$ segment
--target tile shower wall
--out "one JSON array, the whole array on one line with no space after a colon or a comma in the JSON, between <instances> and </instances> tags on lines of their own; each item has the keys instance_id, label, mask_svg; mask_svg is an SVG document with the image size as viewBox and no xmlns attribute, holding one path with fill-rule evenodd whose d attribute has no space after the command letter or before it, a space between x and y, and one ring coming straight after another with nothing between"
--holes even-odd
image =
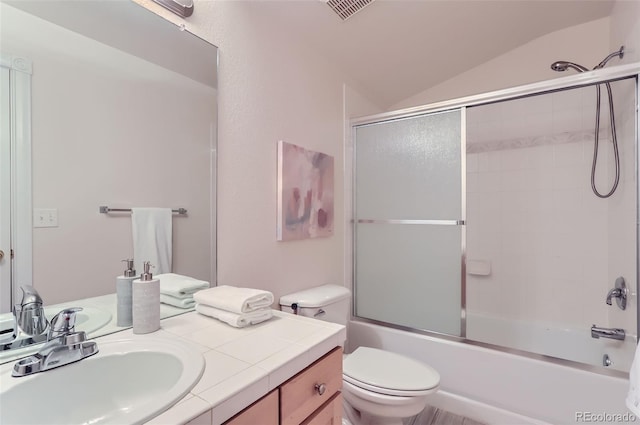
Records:
<instances>
[{"instance_id":1,"label":"tile shower wall","mask_svg":"<svg viewBox=\"0 0 640 425\"><path fill-rule=\"evenodd\" d=\"M609 327L612 308L605 304L605 295L613 285L612 274L629 273L629 281L635 285L634 236L635 203L634 166L633 120L631 113L617 114L624 174L617 193L609 200L601 200L591 193L590 179L595 111L595 87L572 90L467 109L467 259L469 264L475 260L490 263L490 275L467 274L467 311L471 313L516 320L556 323L555 326L588 329L593 323ZM596 183L602 193L613 179L607 116L604 112L601 119L602 134ZM631 112L633 99L617 93L633 92L633 82L618 82L622 89L616 91L619 112L623 102ZM632 323L635 313L623 312L624 327Z\"/></svg>"}]
</instances>

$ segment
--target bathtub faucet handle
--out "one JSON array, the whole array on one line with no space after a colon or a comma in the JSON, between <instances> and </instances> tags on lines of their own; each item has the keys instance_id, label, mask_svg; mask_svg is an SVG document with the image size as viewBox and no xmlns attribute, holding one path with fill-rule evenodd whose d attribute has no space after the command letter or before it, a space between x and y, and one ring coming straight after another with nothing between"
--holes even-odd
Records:
<instances>
[{"instance_id":1,"label":"bathtub faucet handle","mask_svg":"<svg viewBox=\"0 0 640 425\"><path fill-rule=\"evenodd\" d=\"M608 305L612 305L612 298L616 298L617 305L620 309L625 310L626 308L628 292L625 281L623 277L618 277L615 282L615 287L609 291L606 298L606 302Z\"/></svg>"}]
</instances>

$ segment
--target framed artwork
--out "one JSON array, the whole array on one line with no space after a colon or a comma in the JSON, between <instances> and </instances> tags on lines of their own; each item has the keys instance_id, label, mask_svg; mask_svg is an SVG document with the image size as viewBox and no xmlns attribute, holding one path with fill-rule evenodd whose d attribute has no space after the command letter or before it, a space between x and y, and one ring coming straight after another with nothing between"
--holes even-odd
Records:
<instances>
[{"instance_id":1,"label":"framed artwork","mask_svg":"<svg viewBox=\"0 0 640 425\"><path fill-rule=\"evenodd\" d=\"M334 227L334 158L326 154L309 150L283 141L278 141L277 235L277 241L284 241L332 236Z\"/></svg>"}]
</instances>

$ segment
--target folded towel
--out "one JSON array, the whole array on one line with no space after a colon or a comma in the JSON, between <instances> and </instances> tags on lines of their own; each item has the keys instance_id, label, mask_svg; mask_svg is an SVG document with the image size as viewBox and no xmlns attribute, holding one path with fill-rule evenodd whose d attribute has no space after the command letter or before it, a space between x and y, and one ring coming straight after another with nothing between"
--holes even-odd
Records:
<instances>
[{"instance_id":1,"label":"folded towel","mask_svg":"<svg viewBox=\"0 0 640 425\"><path fill-rule=\"evenodd\" d=\"M197 303L240 314L271 306L274 301L274 297L272 293L267 291L250 288L241 288L223 285L199 291L193 296Z\"/></svg>"},{"instance_id":2,"label":"folded towel","mask_svg":"<svg viewBox=\"0 0 640 425\"><path fill-rule=\"evenodd\" d=\"M182 298L175 297L161 293L160 296L160 302L166 304L180 308L186 309L194 307L195 301L192 296L189 296Z\"/></svg>"},{"instance_id":3,"label":"folded towel","mask_svg":"<svg viewBox=\"0 0 640 425\"><path fill-rule=\"evenodd\" d=\"M189 298L196 292L209 287L209 282L200 280L187 276L171 273L165 273L163 274L154 274L154 277L160 280L160 290L161 294L170 295L177 298Z\"/></svg>"},{"instance_id":4,"label":"folded towel","mask_svg":"<svg viewBox=\"0 0 640 425\"><path fill-rule=\"evenodd\" d=\"M196 304L195 309L198 313L215 318L232 326L240 328L260 323L270 319L273 315L271 308L264 308L241 314L239 314L202 304Z\"/></svg>"},{"instance_id":5,"label":"folded towel","mask_svg":"<svg viewBox=\"0 0 640 425\"><path fill-rule=\"evenodd\" d=\"M152 272L154 275L162 273L170 273L172 266L172 211L168 208L132 208L132 228L135 264L135 268L139 274L143 272L143 262L149 261L154 268Z\"/></svg>"}]
</instances>

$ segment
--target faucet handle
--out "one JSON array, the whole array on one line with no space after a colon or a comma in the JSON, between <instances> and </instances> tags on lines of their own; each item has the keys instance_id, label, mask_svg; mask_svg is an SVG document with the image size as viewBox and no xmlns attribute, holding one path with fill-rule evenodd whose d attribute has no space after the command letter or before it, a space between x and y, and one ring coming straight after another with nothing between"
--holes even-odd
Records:
<instances>
[{"instance_id":1,"label":"faucet handle","mask_svg":"<svg viewBox=\"0 0 640 425\"><path fill-rule=\"evenodd\" d=\"M49 332L47 340L49 340L74 332L75 329L76 313L84 309L77 307L72 308L64 309L58 313L51 319Z\"/></svg>"}]
</instances>

